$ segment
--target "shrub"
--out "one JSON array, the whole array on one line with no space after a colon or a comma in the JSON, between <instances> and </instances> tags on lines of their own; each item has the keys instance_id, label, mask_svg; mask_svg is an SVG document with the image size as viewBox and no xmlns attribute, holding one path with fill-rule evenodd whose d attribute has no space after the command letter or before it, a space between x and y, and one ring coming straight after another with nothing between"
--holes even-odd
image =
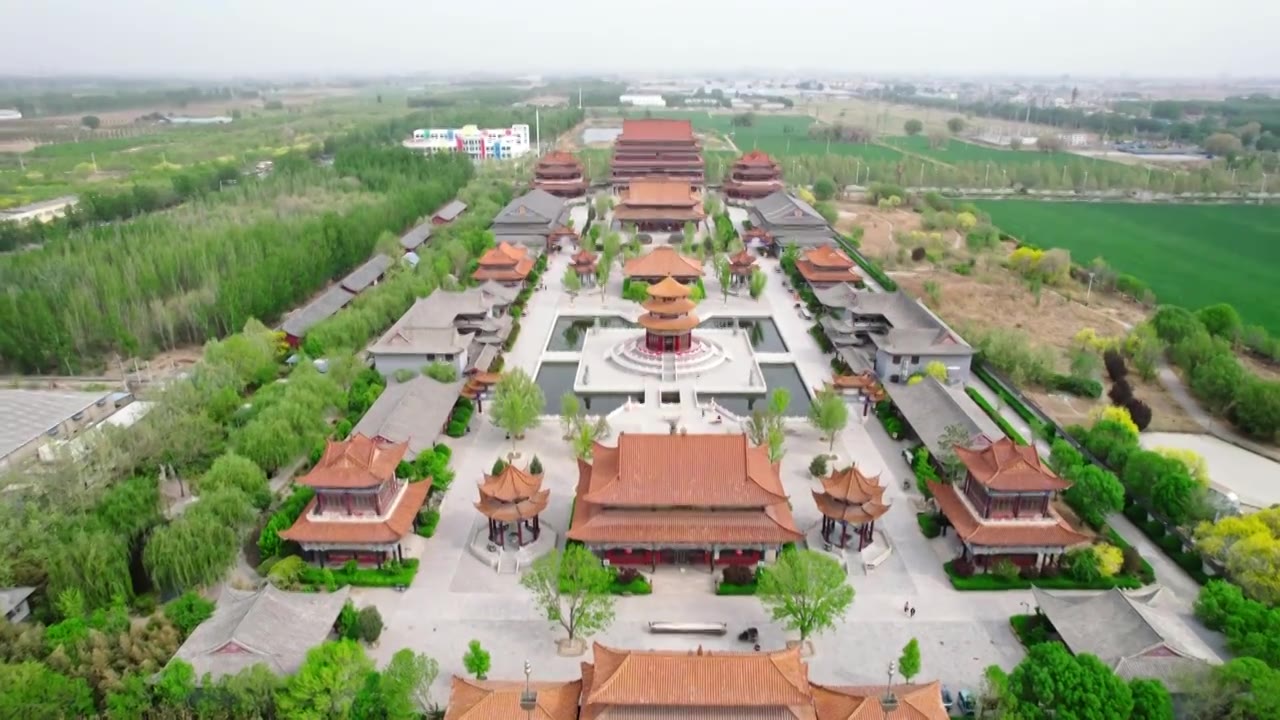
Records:
<instances>
[{"instance_id":1,"label":"shrub","mask_svg":"<svg viewBox=\"0 0 1280 720\"><path fill-rule=\"evenodd\" d=\"M1126 377L1128 370L1124 358L1118 349L1114 348L1109 348L1103 352L1103 361L1109 378L1114 382L1118 382Z\"/></svg>"},{"instance_id":2,"label":"shrub","mask_svg":"<svg viewBox=\"0 0 1280 720\"><path fill-rule=\"evenodd\" d=\"M395 371L393 374L394 379L399 383L403 383L413 379L413 378L417 377L417 371L406 368L402 368Z\"/></svg>"},{"instance_id":3,"label":"shrub","mask_svg":"<svg viewBox=\"0 0 1280 720\"><path fill-rule=\"evenodd\" d=\"M1132 388L1126 379L1122 378L1114 381L1112 387L1108 393L1108 397L1112 404L1119 406L1123 406L1133 398Z\"/></svg>"},{"instance_id":4,"label":"shrub","mask_svg":"<svg viewBox=\"0 0 1280 720\"><path fill-rule=\"evenodd\" d=\"M1136 398L1131 398L1125 405L1134 423L1140 431L1144 430L1149 426L1153 416L1151 408L1144 402Z\"/></svg>"},{"instance_id":5,"label":"shrub","mask_svg":"<svg viewBox=\"0 0 1280 720\"><path fill-rule=\"evenodd\" d=\"M419 516L419 524L416 532L419 536L427 538L433 537L435 531L440 519L440 512L436 509L429 509L422 512Z\"/></svg>"},{"instance_id":6,"label":"shrub","mask_svg":"<svg viewBox=\"0 0 1280 720\"><path fill-rule=\"evenodd\" d=\"M1102 577L1111 577L1117 575L1123 567L1123 552L1117 547L1104 543L1092 546L1092 551L1097 556L1099 571Z\"/></svg>"},{"instance_id":7,"label":"shrub","mask_svg":"<svg viewBox=\"0 0 1280 720\"><path fill-rule=\"evenodd\" d=\"M197 626L213 615L215 604L193 591L188 591L164 606L164 614L181 632L185 639Z\"/></svg>"},{"instance_id":8,"label":"shrub","mask_svg":"<svg viewBox=\"0 0 1280 720\"><path fill-rule=\"evenodd\" d=\"M336 630L340 637L347 639L354 640L358 638L358 625L357 625L359 614L351 600L347 600L341 609L335 624Z\"/></svg>"},{"instance_id":9,"label":"shrub","mask_svg":"<svg viewBox=\"0 0 1280 720\"><path fill-rule=\"evenodd\" d=\"M333 590L344 585L367 587L393 587L410 585L418 569L419 561L411 558L404 561L386 563L382 569L370 568L344 568L337 570L308 567L302 572L300 583L305 586L320 587Z\"/></svg>"},{"instance_id":10,"label":"shrub","mask_svg":"<svg viewBox=\"0 0 1280 720\"><path fill-rule=\"evenodd\" d=\"M1049 389L1069 393L1080 397L1095 398L1101 397L1103 388L1102 384L1096 380L1076 377L1059 374L1055 374L1050 377L1048 384Z\"/></svg>"},{"instance_id":11,"label":"shrub","mask_svg":"<svg viewBox=\"0 0 1280 720\"><path fill-rule=\"evenodd\" d=\"M624 585L630 584L641 577L639 571L634 568L626 567L617 569L615 577L615 581Z\"/></svg>"},{"instance_id":12,"label":"shrub","mask_svg":"<svg viewBox=\"0 0 1280 720\"><path fill-rule=\"evenodd\" d=\"M923 261L925 259L927 252L924 247L916 247L911 250L910 255L912 261L917 262Z\"/></svg>"},{"instance_id":13,"label":"shrub","mask_svg":"<svg viewBox=\"0 0 1280 720\"><path fill-rule=\"evenodd\" d=\"M971 561L963 559L957 559L951 562L951 567L952 571L957 577L964 578L969 578L974 575L975 569Z\"/></svg>"},{"instance_id":14,"label":"shrub","mask_svg":"<svg viewBox=\"0 0 1280 720\"><path fill-rule=\"evenodd\" d=\"M924 536L931 539L938 537L941 533L941 528L937 518L934 514L928 513L917 513L918 524Z\"/></svg>"},{"instance_id":15,"label":"shrub","mask_svg":"<svg viewBox=\"0 0 1280 720\"><path fill-rule=\"evenodd\" d=\"M741 586L755 583L756 578L756 572L754 568L750 566L741 565L727 566L723 571L723 582L730 585L736 585Z\"/></svg>"},{"instance_id":16,"label":"shrub","mask_svg":"<svg viewBox=\"0 0 1280 720\"><path fill-rule=\"evenodd\" d=\"M1019 571L1017 565L1007 558L1000 558L994 565L990 571L992 575L1007 581L1011 581L1019 578Z\"/></svg>"},{"instance_id":17,"label":"shrub","mask_svg":"<svg viewBox=\"0 0 1280 720\"><path fill-rule=\"evenodd\" d=\"M384 627L383 619L376 606L366 606L359 611L356 621L356 633L358 638L367 643L373 643L378 640Z\"/></svg>"},{"instance_id":18,"label":"shrub","mask_svg":"<svg viewBox=\"0 0 1280 720\"><path fill-rule=\"evenodd\" d=\"M496 476L502 473L507 468L507 464L502 458L497 458L492 466L490 474Z\"/></svg>"},{"instance_id":19,"label":"shrub","mask_svg":"<svg viewBox=\"0 0 1280 720\"><path fill-rule=\"evenodd\" d=\"M1041 570L1034 565L1030 565L1019 569L1019 577L1026 580L1033 580L1038 579L1041 575Z\"/></svg>"},{"instance_id":20,"label":"shrub","mask_svg":"<svg viewBox=\"0 0 1280 720\"><path fill-rule=\"evenodd\" d=\"M1157 543L1162 550L1167 554L1172 556L1181 551L1183 543L1180 537L1174 533L1168 533L1159 539Z\"/></svg>"},{"instance_id":21,"label":"shrub","mask_svg":"<svg viewBox=\"0 0 1280 720\"><path fill-rule=\"evenodd\" d=\"M544 472L542 464L538 456L536 454L532 459L528 467L528 472L534 475L538 475Z\"/></svg>"},{"instance_id":22,"label":"shrub","mask_svg":"<svg viewBox=\"0 0 1280 720\"><path fill-rule=\"evenodd\" d=\"M1069 571L1072 578L1081 583L1091 583L1102 577L1102 572L1098 556L1089 548L1081 548L1068 553L1067 558L1069 565Z\"/></svg>"},{"instance_id":23,"label":"shrub","mask_svg":"<svg viewBox=\"0 0 1280 720\"><path fill-rule=\"evenodd\" d=\"M1122 549L1122 559L1121 570L1122 574L1140 576L1143 571L1143 560L1140 553L1136 549L1131 546L1127 546Z\"/></svg>"},{"instance_id":24,"label":"shrub","mask_svg":"<svg viewBox=\"0 0 1280 720\"><path fill-rule=\"evenodd\" d=\"M815 477L822 477L828 474L828 457L824 454L819 454L813 458L809 465L809 472Z\"/></svg>"}]
</instances>

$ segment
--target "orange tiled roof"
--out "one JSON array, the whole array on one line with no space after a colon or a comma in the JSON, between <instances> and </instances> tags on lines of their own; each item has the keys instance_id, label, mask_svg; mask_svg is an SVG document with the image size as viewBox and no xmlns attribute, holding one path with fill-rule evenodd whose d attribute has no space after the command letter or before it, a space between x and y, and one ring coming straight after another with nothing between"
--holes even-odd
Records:
<instances>
[{"instance_id":1,"label":"orange tiled roof","mask_svg":"<svg viewBox=\"0 0 1280 720\"><path fill-rule=\"evenodd\" d=\"M690 331L698 326L700 321L694 314L668 318L656 316L652 314L644 314L638 318L638 323L643 329L659 332L679 332Z\"/></svg>"},{"instance_id":2,"label":"orange tiled roof","mask_svg":"<svg viewBox=\"0 0 1280 720\"><path fill-rule=\"evenodd\" d=\"M1043 464L1035 448L1031 446L1022 446L1005 437L980 450L974 450L960 446L955 447L957 455L977 481L990 489L1002 491L1053 491L1064 490L1070 487L1070 483L1059 477Z\"/></svg>"},{"instance_id":3,"label":"orange tiled roof","mask_svg":"<svg viewBox=\"0 0 1280 720\"><path fill-rule=\"evenodd\" d=\"M665 299L661 298L651 298L641 303L641 307L651 313L670 316L677 315L686 315L696 310L696 303L686 298Z\"/></svg>"},{"instance_id":4,"label":"orange tiled roof","mask_svg":"<svg viewBox=\"0 0 1280 720\"><path fill-rule=\"evenodd\" d=\"M570 153L563 151L552 151L544 156L539 160L539 164L569 164L576 165L580 167L581 163L577 157Z\"/></svg>"},{"instance_id":5,"label":"orange tiled roof","mask_svg":"<svg viewBox=\"0 0 1280 720\"><path fill-rule=\"evenodd\" d=\"M752 150L740 157L736 164L751 165L777 165L776 161L768 154L759 150Z\"/></svg>"},{"instance_id":6,"label":"orange tiled roof","mask_svg":"<svg viewBox=\"0 0 1280 720\"><path fill-rule=\"evenodd\" d=\"M611 717L615 709L631 717L703 717L687 714L694 708L733 708L745 716L755 717L754 709L789 709L799 720L812 720L814 716L807 666L800 657L798 648L766 653L691 651L629 651L612 649L596 643L593 648L594 664L583 663L582 720L594 720Z\"/></svg>"},{"instance_id":7,"label":"orange tiled roof","mask_svg":"<svg viewBox=\"0 0 1280 720\"><path fill-rule=\"evenodd\" d=\"M709 510L664 509L661 513L648 509L624 510L598 507L580 498L574 507L574 516L568 538L587 543L607 543L624 545L681 544L708 547L713 544L732 545L756 544L775 545L798 541L804 536L796 529L793 514L784 501L760 510Z\"/></svg>"},{"instance_id":8,"label":"orange tiled roof","mask_svg":"<svg viewBox=\"0 0 1280 720\"><path fill-rule=\"evenodd\" d=\"M687 298L691 295L692 291L689 287L681 283L669 275L658 282L650 285L646 288L646 293L650 298L671 299Z\"/></svg>"},{"instance_id":9,"label":"orange tiled roof","mask_svg":"<svg viewBox=\"0 0 1280 720\"><path fill-rule=\"evenodd\" d=\"M508 463L498 475L485 475L483 484L479 485L481 495L505 502L513 502L517 500L531 498L541 489L543 478L542 474L535 475Z\"/></svg>"},{"instance_id":10,"label":"orange tiled roof","mask_svg":"<svg viewBox=\"0 0 1280 720\"><path fill-rule=\"evenodd\" d=\"M572 261L575 265L594 264L598 258L597 254L585 249L580 250L572 256Z\"/></svg>"},{"instance_id":11,"label":"orange tiled roof","mask_svg":"<svg viewBox=\"0 0 1280 720\"><path fill-rule=\"evenodd\" d=\"M892 686L893 694L898 700L898 708L886 715L880 703L885 690L885 686L823 686L815 684L811 685L817 717L823 720L947 720L949 716L941 701L941 686L938 681L925 684L900 684Z\"/></svg>"},{"instance_id":12,"label":"orange tiled roof","mask_svg":"<svg viewBox=\"0 0 1280 720\"><path fill-rule=\"evenodd\" d=\"M872 372L868 370L854 375L833 374L831 385L840 389L863 389L877 386L879 383Z\"/></svg>"},{"instance_id":13,"label":"orange tiled roof","mask_svg":"<svg viewBox=\"0 0 1280 720\"><path fill-rule=\"evenodd\" d=\"M297 481L300 484L318 488L355 489L375 487L394 477L396 468L408 449L408 443L381 443L362 434L356 434L346 441L327 440L324 453L311 471Z\"/></svg>"},{"instance_id":14,"label":"orange tiled roof","mask_svg":"<svg viewBox=\"0 0 1280 720\"><path fill-rule=\"evenodd\" d=\"M522 281L527 278L534 266L534 259L526 258L516 263L513 267L500 267L480 265L471 277L478 281L492 280L497 281Z\"/></svg>"},{"instance_id":15,"label":"orange tiled roof","mask_svg":"<svg viewBox=\"0 0 1280 720\"><path fill-rule=\"evenodd\" d=\"M854 267L854 263L845 252L828 245L808 249L803 253L803 258L814 266L823 270L840 269L848 269Z\"/></svg>"},{"instance_id":16,"label":"orange tiled roof","mask_svg":"<svg viewBox=\"0 0 1280 720\"><path fill-rule=\"evenodd\" d=\"M384 518L327 520L310 516L317 500L312 500L290 528L279 533L281 538L301 543L365 544L384 544L397 542L411 531L414 518L421 508L431 488L430 479L408 484L389 514Z\"/></svg>"},{"instance_id":17,"label":"orange tiled roof","mask_svg":"<svg viewBox=\"0 0 1280 720\"><path fill-rule=\"evenodd\" d=\"M628 119L623 121L622 132L618 139L622 141L694 141L694 136L691 121L674 119Z\"/></svg>"},{"instance_id":18,"label":"orange tiled roof","mask_svg":"<svg viewBox=\"0 0 1280 720\"><path fill-rule=\"evenodd\" d=\"M616 447L594 446L590 490L585 497L590 502L611 506L671 506L717 508L756 508L787 501L785 491L768 458L766 447L751 447L744 434L655 434L621 433Z\"/></svg>"},{"instance_id":19,"label":"orange tiled roof","mask_svg":"<svg viewBox=\"0 0 1280 720\"><path fill-rule=\"evenodd\" d=\"M646 254L627 261L624 266L624 275L628 277L668 277L692 279L703 275L703 269L700 261L681 255L675 248L668 246L659 246Z\"/></svg>"},{"instance_id":20,"label":"orange tiled roof","mask_svg":"<svg viewBox=\"0 0 1280 720\"><path fill-rule=\"evenodd\" d=\"M700 199L690 183L681 181L645 179L632 180L627 190L623 190L620 206L639 205L647 206L692 207L699 203Z\"/></svg>"},{"instance_id":21,"label":"orange tiled roof","mask_svg":"<svg viewBox=\"0 0 1280 720\"><path fill-rule=\"evenodd\" d=\"M796 269L807 282L814 283L839 283L844 282L857 284L861 282L862 277L850 268L832 269L815 266L806 259L796 260Z\"/></svg>"},{"instance_id":22,"label":"orange tiled roof","mask_svg":"<svg viewBox=\"0 0 1280 720\"><path fill-rule=\"evenodd\" d=\"M751 254L748 250L744 249L729 258L730 263L735 266L738 267L750 266L755 264L756 260L755 256Z\"/></svg>"},{"instance_id":23,"label":"orange tiled roof","mask_svg":"<svg viewBox=\"0 0 1280 720\"><path fill-rule=\"evenodd\" d=\"M504 240L497 246L486 251L478 261L480 266L490 265L505 266L514 265L525 259L528 254L528 249L523 246L514 246Z\"/></svg>"},{"instance_id":24,"label":"orange tiled roof","mask_svg":"<svg viewBox=\"0 0 1280 720\"><path fill-rule=\"evenodd\" d=\"M1073 529L1051 509L1049 517L1043 520L996 520L984 522L971 511L951 484L929 482L929 487L939 508L956 530L958 536L967 543L978 546L995 547L1070 547L1087 542L1089 538Z\"/></svg>"},{"instance_id":25,"label":"orange tiled roof","mask_svg":"<svg viewBox=\"0 0 1280 720\"><path fill-rule=\"evenodd\" d=\"M534 682L529 685L536 692L537 704L531 713L522 709L519 701L526 684L519 681L479 681L453 676L451 683L451 692L444 720L577 720L582 681L562 682Z\"/></svg>"},{"instance_id":26,"label":"orange tiled roof","mask_svg":"<svg viewBox=\"0 0 1280 720\"><path fill-rule=\"evenodd\" d=\"M505 502L486 495L482 488L480 501L475 503L475 507L484 515L493 519L506 522L514 522L521 519L528 519L539 515L546 510L549 500L549 490L541 490L529 497L513 501Z\"/></svg>"}]
</instances>

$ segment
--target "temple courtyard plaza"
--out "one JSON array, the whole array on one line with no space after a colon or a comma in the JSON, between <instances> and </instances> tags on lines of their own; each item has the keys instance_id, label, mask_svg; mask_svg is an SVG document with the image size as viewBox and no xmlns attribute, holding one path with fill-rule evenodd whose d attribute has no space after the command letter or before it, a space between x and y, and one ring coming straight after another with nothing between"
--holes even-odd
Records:
<instances>
[{"instance_id":1,"label":"temple courtyard plaza","mask_svg":"<svg viewBox=\"0 0 1280 720\"><path fill-rule=\"evenodd\" d=\"M882 683L887 665L913 636L920 640L923 662L919 679L938 679L953 688L978 688L984 668L992 663L1011 668L1024 654L1008 625L1009 616L1028 611L1031 592L963 593L952 590L940 565L956 553L946 540L927 541L917 528L914 490L905 494L901 482L910 475L897 443L888 438L874 416L864 418L852 407L849 426L837 437L836 451L843 463L854 459L868 476L880 474L891 509L876 525L892 545L892 555L868 571L851 555L849 580L857 590L853 605L837 628L814 639L816 653L808 659L815 682ZM559 625L546 621L514 574L499 575L468 553L466 545L486 524L474 505L479 496L475 487L496 459L511 452L512 444L482 414L467 437L451 441L456 479L440 507L442 517L433 539L410 536L407 553L422 558L417 578L408 590L353 588L356 604L377 604L388 624L374 656L382 664L404 646L438 659L442 671L432 691L435 703L447 700L449 676L466 674L461 660L469 641L477 638L492 655L491 678L519 678L526 658L532 663L535 681L577 677L579 657L557 657L554 640L565 636ZM618 598L614 625L593 639L614 647L637 648L748 650L734 636L747 626L759 627L762 649L777 649L794 636L772 622L755 597L716 597L706 567L659 567L651 596ZM636 304L620 299L620 273L616 273L603 302L598 291L570 300L559 287L569 254L555 254L544 277L548 289L533 293L516 346L507 355L506 365L535 374L557 314L632 313ZM828 364L807 332L809 324L798 316L774 260L762 260L770 284L760 301L732 297L724 304L714 277L705 278L708 296L699 311L757 315L770 311L807 386L819 386L832 375ZM522 465L536 452L545 467L544 488L551 490L550 505L542 517L543 531L554 531L562 545L579 473L556 417L549 417L517 445ZM781 475L800 530L808 535L821 518L808 490L817 485L806 472L810 458L828 447L804 419L790 420ZM719 621L730 626L726 637L649 635L649 621ZM627 428L661 433L662 428L627 421ZM559 397L547 397L548 413L558 411ZM907 601L918 609L914 619L902 613ZM1145 549L1160 574L1166 565ZM689 432L703 431L694 419Z\"/></svg>"}]
</instances>

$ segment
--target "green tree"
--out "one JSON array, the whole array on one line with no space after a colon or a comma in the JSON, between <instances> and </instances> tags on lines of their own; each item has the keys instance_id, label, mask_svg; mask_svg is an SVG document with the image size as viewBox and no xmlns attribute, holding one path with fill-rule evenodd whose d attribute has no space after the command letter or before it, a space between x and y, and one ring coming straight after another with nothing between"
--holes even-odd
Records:
<instances>
[{"instance_id":1,"label":"green tree","mask_svg":"<svg viewBox=\"0 0 1280 720\"><path fill-rule=\"evenodd\" d=\"M596 268L596 281L599 289L602 304L604 303L606 295L607 287L611 277L613 268L613 255L608 253L608 239L616 236L612 232L606 239L606 252L600 259Z\"/></svg>"},{"instance_id":2,"label":"green tree","mask_svg":"<svg viewBox=\"0 0 1280 720\"><path fill-rule=\"evenodd\" d=\"M1106 515L1121 510L1124 502L1124 487L1113 473L1092 464L1085 464L1076 467L1068 478L1073 483L1064 494L1064 499L1088 523L1097 529L1103 527Z\"/></svg>"},{"instance_id":3,"label":"green tree","mask_svg":"<svg viewBox=\"0 0 1280 720\"><path fill-rule=\"evenodd\" d=\"M1172 699L1168 690L1159 680L1139 678L1134 678L1128 683L1133 700L1133 712L1129 720L1173 720L1174 716Z\"/></svg>"},{"instance_id":4,"label":"green tree","mask_svg":"<svg viewBox=\"0 0 1280 720\"><path fill-rule=\"evenodd\" d=\"M920 134L923 130L923 123L917 119L909 119L904 124L904 129L908 136L913 136Z\"/></svg>"},{"instance_id":5,"label":"green tree","mask_svg":"<svg viewBox=\"0 0 1280 720\"><path fill-rule=\"evenodd\" d=\"M1218 132L1207 137L1202 143L1205 150L1212 155L1225 157L1229 160L1233 159L1243 151L1243 145L1239 137L1227 132Z\"/></svg>"},{"instance_id":6,"label":"green tree","mask_svg":"<svg viewBox=\"0 0 1280 720\"><path fill-rule=\"evenodd\" d=\"M1025 657L1009 675L1010 716L1028 720L1047 720L1054 717L1067 717L1094 720L1128 720L1135 704L1128 685L1109 668L1092 655L1084 654L1074 656L1060 643L1041 643L1032 646Z\"/></svg>"},{"instance_id":7,"label":"green tree","mask_svg":"<svg viewBox=\"0 0 1280 720\"><path fill-rule=\"evenodd\" d=\"M1280 717L1280 671L1269 666L1258 658L1244 657L1235 659L1212 669L1208 677L1195 684L1186 698L1188 717L1218 720L1253 720Z\"/></svg>"},{"instance_id":8,"label":"green tree","mask_svg":"<svg viewBox=\"0 0 1280 720\"><path fill-rule=\"evenodd\" d=\"M469 642L467 651L463 657L464 668L478 680L485 680L490 669L491 662L490 653L483 649L479 640L473 639Z\"/></svg>"},{"instance_id":9,"label":"green tree","mask_svg":"<svg viewBox=\"0 0 1280 720\"><path fill-rule=\"evenodd\" d=\"M953 424L945 427L943 432L938 439L938 444L943 450L937 454L937 460L943 467L947 482L957 483L961 481L967 471L966 467L955 450L956 446L969 447L973 440L968 430L960 424Z\"/></svg>"},{"instance_id":10,"label":"green tree","mask_svg":"<svg viewBox=\"0 0 1280 720\"><path fill-rule=\"evenodd\" d=\"M196 489L201 495L224 489L232 488L243 492L258 509L264 509L270 504L271 496L266 473L252 461L229 451L217 459L196 483Z\"/></svg>"},{"instance_id":11,"label":"green tree","mask_svg":"<svg viewBox=\"0 0 1280 720\"><path fill-rule=\"evenodd\" d=\"M749 277L749 288L750 298L758 300L761 296L765 288L767 281L767 277L763 271L758 268L754 268Z\"/></svg>"},{"instance_id":12,"label":"green tree","mask_svg":"<svg viewBox=\"0 0 1280 720\"><path fill-rule=\"evenodd\" d=\"M364 642L369 643L377 642L383 630L384 624L380 612L376 606L371 605L360 609L356 619L356 632L359 639Z\"/></svg>"},{"instance_id":13,"label":"green tree","mask_svg":"<svg viewBox=\"0 0 1280 720\"><path fill-rule=\"evenodd\" d=\"M426 366L421 373L425 376L442 383L449 383L456 382L458 378L457 368L454 364L440 361L435 361Z\"/></svg>"},{"instance_id":14,"label":"green tree","mask_svg":"<svg viewBox=\"0 0 1280 720\"><path fill-rule=\"evenodd\" d=\"M918 674L921 668L921 659L918 641L916 638L912 638L903 649L902 653L898 661L898 670L906 680L907 682L911 682L912 678Z\"/></svg>"},{"instance_id":15,"label":"green tree","mask_svg":"<svg viewBox=\"0 0 1280 720\"><path fill-rule=\"evenodd\" d=\"M788 548L780 554L776 563L761 571L756 594L764 607L770 611L773 619L784 624L790 630L798 631L802 643L813 635L834 627L835 622L842 617L852 603L855 589L847 582L844 570L836 560L817 551Z\"/></svg>"},{"instance_id":16,"label":"green tree","mask_svg":"<svg viewBox=\"0 0 1280 720\"><path fill-rule=\"evenodd\" d=\"M727 304L732 278L731 266L727 256L721 255L716 259L715 263L717 278L721 287L723 302Z\"/></svg>"},{"instance_id":17,"label":"green tree","mask_svg":"<svg viewBox=\"0 0 1280 720\"><path fill-rule=\"evenodd\" d=\"M98 116L90 115L86 115L81 118L81 126L91 130L97 130L101 124L100 118Z\"/></svg>"},{"instance_id":18,"label":"green tree","mask_svg":"<svg viewBox=\"0 0 1280 720\"><path fill-rule=\"evenodd\" d=\"M326 642L308 651L306 659L296 674L290 677L276 699L281 717L301 720L324 720L331 718L348 716L367 677L374 669L374 665L357 642L345 639L335 642Z\"/></svg>"},{"instance_id":19,"label":"green tree","mask_svg":"<svg viewBox=\"0 0 1280 720\"><path fill-rule=\"evenodd\" d=\"M109 720L143 720L153 708L153 701L151 695L151 686L146 677L138 673L130 673L123 677L117 688L108 692L104 700L106 715Z\"/></svg>"},{"instance_id":20,"label":"green tree","mask_svg":"<svg viewBox=\"0 0 1280 720\"><path fill-rule=\"evenodd\" d=\"M566 269L562 277L562 285L565 291L575 296L582 288L582 283L577 271L571 264Z\"/></svg>"},{"instance_id":21,"label":"green tree","mask_svg":"<svg viewBox=\"0 0 1280 720\"><path fill-rule=\"evenodd\" d=\"M83 679L67 677L38 662L23 662L15 664L0 664L0 717L54 720L58 718L93 716L95 708L91 689Z\"/></svg>"},{"instance_id":22,"label":"green tree","mask_svg":"<svg viewBox=\"0 0 1280 720\"><path fill-rule=\"evenodd\" d=\"M1240 430L1251 436L1268 442L1274 441L1280 431L1280 382L1252 378L1247 380L1238 388L1236 404L1233 409L1233 418Z\"/></svg>"},{"instance_id":23,"label":"green tree","mask_svg":"<svg viewBox=\"0 0 1280 720\"><path fill-rule=\"evenodd\" d=\"M826 201L830 200L835 196L836 190L836 186L833 180L827 177L821 177L813 183L813 193L816 199L820 201Z\"/></svg>"},{"instance_id":24,"label":"green tree","mask_svg":"<svg viewBox=\"0 0 1280 720\"><path fill-rule=\"evenodd\" d=\"M1238 340L1243 330L1243 322L1237 310L1229 304L1221 303L1201 308L1196 314L1196 316L1212 336L1224 338L1232 343Z\"/></svg>"},{"instance_id":25,"label":"green tree","mask_svg":"<svg viewBox=\"0 0 1280 720\"><path fill-rule=\"evenodd\" d=\"M422 716L422 712L430 707L430 688L439 673L438 662L424 654L416 654L406 648L396 652L387 666L378 676L378 692L386 720L414 720Z\"/></svg>"},{"instance_id":26,"label":"green tree","mask_svg":"<svg viewBox=\"0 0 1280 720\"><path fill-rule=\"evenodd\" d=\"M828 389L818 392L811 406L808 417L811 424L821 433L827 437L829 444L829 453L834 453L834 446L838 433L845 428L848 422L848 407L843 398L833 390Z\"/></svg>"},{"instance_id":27,"label":"green tree","mask_svg":"<svg viewBox=\"0 0 1280 720\"><path fill-rule=\"evenodd\" d=\"M1101 361L1098 355L1090 349L1074 348L1069 351L1070 373L1072 377L1082 380L1092 380L1096 379L1101 365Z\"/></svg>"},{"instance_id":28,"label":"green tree","mask_svg":"<svg viewBox=\"0 0 1280 720\"><path fill-rule=\"evenodd\" d=\"M164 606L164 614L180 631L185 639L197 626L212 616L215 607L214 603L206 599L198 593L193 591L187 591Z\"/></svg>"},{"instance_id":29,"label":"green tree","mask_svg":"<svg viewBox=\"0 0 1280 720\"><path fill-rule=\"evenodd\" d=\"M561 424L565 432L564 439L569 440L583 414L582 403L576 394L571 391L566 391L561 397L560 414Z\"/></svg>"},{"instance_id":30,"label":"green tree","mask_svg":"<svg viewBox=\"0 0 1280 720\"><path fill-rule=\"evenodd\" d=\"M545 398L541 388L522 368L513 368L504 373L496 385L493 399L490 404L490 415L495 425L507 432L512 442L514 453L517 441L527 431L537 426L545 408Z\"/></svg>"},{"instance_id":31,"label":"green tree","mask_svg":"<svg viewBox=\"0 0 1280 720\"><path fill-rule=\"evenodd\" d=\"M608 627L614 619L614 601L609 589L613 580L613 572L602 565L599 559L583 546L574 544L545 555L534 562L521 578L521 583L533 596L535 602L549 620L559 623L568 633L567 641L571 646L580 643L580 638L592 635Z\"/></svg>"},{"instance_id":32,"label":"green tree","mask_svg":"<svg viewBox=\"0 0 1280 720\"><path fill-rule=\"evenodd\" d=\"M947 129L953 134L959 134L965 129L966 124L963 118L959 117L953 117L947 120Z\"/></svg>"},{"instance_id":33,"label":"green tree","mask_svg":"<svg viewBox=\"0 0 1280 720\"><path fill-rule=\"evenodd\" d=\"M602 416L598 417L593 421L584 416L574 423L570 439L576 457L585 461L591 461L594 445L608 436L611 431L606 418Z\"/></svg>"},{"instance_id":34,"label":"green tree","mask_svg":"<svg viewBox=\"0 0 1280 720\"><path fill-rule=\"evenodd\" d=\"M195 691L196 679L194 668L188 663L175 657L165 667L157 679L153 688L153 693L158 704L173 708L181 708L185 707L189 699Z\"/></svg>"}]
</instances>

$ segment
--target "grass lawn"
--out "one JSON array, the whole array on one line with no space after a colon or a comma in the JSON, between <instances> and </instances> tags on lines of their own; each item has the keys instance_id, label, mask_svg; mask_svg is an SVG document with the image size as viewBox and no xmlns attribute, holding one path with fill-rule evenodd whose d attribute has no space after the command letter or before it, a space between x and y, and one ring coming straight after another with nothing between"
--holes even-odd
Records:
<instances>
[{"instance_id":1,"label":"grass lawn","mask_svg":"<svg viewBox=\"0 0 1280 720\"><path fill-rule=\"evenodd\" d=\"M1276 269L1280 264L1280 207L1248 205L1161 205L1019 201L985 201L978 204L1003 231L1043 248L1066 248L1076 262L1086 263L1099 255L1120 272L1131 274L1147 282L1160 300L1194 309L1224 301L1236 307L1247 323L1265 326L1272 334L1280 333L1280 305L1270 301L1276 288Z\"/></svg>"},{"instance_id":2,"label":"grass lawn","mask_svg":"<svg viewBox=\"0 0 1280 720\"><path fill-rule=\"evenodd\" d=\"M885 143L916 154L932 158L952 165L964 163L983 163L988 162L1005 167L1013 165L1046 161L1050 161L1060 165L1072 162L1088 161L1091 159L1065 152L1044 153L1033 150L1003 150L950 139L944 148L931 148L927 137L921 136L883 138Z\"/></svg>"}]
</instances>

